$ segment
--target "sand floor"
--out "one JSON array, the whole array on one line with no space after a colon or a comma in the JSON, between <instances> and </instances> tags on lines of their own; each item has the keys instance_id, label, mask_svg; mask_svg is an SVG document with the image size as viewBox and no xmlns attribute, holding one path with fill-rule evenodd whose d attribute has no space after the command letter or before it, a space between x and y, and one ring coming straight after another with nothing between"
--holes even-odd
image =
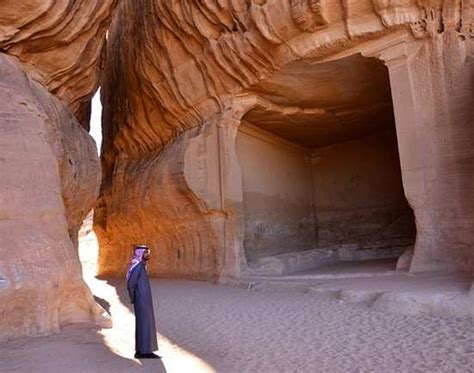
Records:
<instances>
[{"instance_id":1,"label":"sand floor","mask_svg":"<svg viewBox=\"0 0 474 373\"><path fill-rule=\"evenodd\" d=\"M100 330L88 325L77 325L65 328L61 333L54 336L18 339L0 345L0 372L181 372L363 372L474 372L474 327L472 319L411 316L380 312L359 304L354 304L291 291L255 291L188 281L152 280L160 350L163 360L141 361L133 359L134 347L134 317L126 296L123 279L99 280L94 278L94 240L89 234L81 242L85 277L98 301L110 312L114 323L114 328Z\"/></svg>"}]
</instances>

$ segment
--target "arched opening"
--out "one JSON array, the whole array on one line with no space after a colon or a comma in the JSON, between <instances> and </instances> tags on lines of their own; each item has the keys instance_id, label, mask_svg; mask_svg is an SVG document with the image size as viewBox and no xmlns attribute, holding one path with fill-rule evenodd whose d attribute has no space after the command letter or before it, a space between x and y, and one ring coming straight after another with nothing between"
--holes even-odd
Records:
<instances>
[{"instance_id":1,"label":"arched opening","mask_svg":"<svg viewBox=\"0 0 474 373\"><path fill-rule=\"evenodd\" d=\"M236 141L237 152L242 173L244 219L245 223L244 248L249 267L262 273L283 274L302 271L343 262L350 262L363 267L367 264L382 269L395 269L396 260L405 249L414 243L416 231L413 213L404 195L402 181L388 71L379 60L355 55L341 60L316 64L304 60L291 63L252 90L260 97L259 104L244 115Z\"/></svg>"}]
</instances>

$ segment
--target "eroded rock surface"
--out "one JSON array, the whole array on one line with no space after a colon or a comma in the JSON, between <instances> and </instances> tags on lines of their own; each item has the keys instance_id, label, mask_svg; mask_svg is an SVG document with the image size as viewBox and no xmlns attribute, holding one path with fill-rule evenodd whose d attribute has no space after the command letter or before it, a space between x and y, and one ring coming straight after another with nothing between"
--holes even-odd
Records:
<instances>
[{"instance_id":1,"label":"eroded rock surface","mask_svg":"<svg viewBox=\"0 0 474 373\"><path fill-rule=\"evenodd\" d=\"M88 129L90 111L89 102L97 87L98 76L100 67L99 63L105 40L105 32L109 26L111 12L117 0L83 0L79 1L65 0L26 0L19 2L10 1L0 3L0 52L17 57L22 63L23 67L31 77L40 82L52 93L63 101L84 127Z\"/></svg>"},{"instance_id":2,"label":"eroded rock surface","mask_svg":"<svg viewBox=\"0 0 474 373\"><path fill-rule=\"evenodd\" d=\"M245 251L252 250L251 243L246 243L245 182L235 144L244 118L257 128L255 136L270 138L276 136L306 151L309 143L318 148L360 139L396 126L401 165L393 173L394 185L400 185L395 173L403 180L403 192L388 198L399 201L402 208L382 208L381 216L362 216L368 232L380 232L379 236L398 234L411 224L408 205L413 209L418 233L412 270L453 270L468 271L472 268L472 221L474 214L472 200L473 150L472 101L473 5L467 2L403 1L295 1L291 0L259 1L168 1L139 0L120 3L109 34L106 73L103 80L104 126L103 179L100 202L96 209L95 226L101 247L100 271L105 274L122 274L134 243L148 243L159 257L150 268L152 275L207 278L238 276L247 270ZM359 178L369 188L378 178L355 174L349 182L356 186L350 190L360 193ZM345 220L359 219L357 213L336 212ZM278 234L291 236L290 225L278 229ZM327 233L334 229L332 219L327 219ZM374 155L373 164L383 167L383 161ZM269 165L261 162L253 165L256 171ZM279 198L290 199L289 191L280 193ZM329 187L333 180L330 174L325 182ZM301 228L310 233L303 220ZM342 198L351 199L351 191ZM396 147L386 153L396 154Z\"/></svg>"}]
</instances>

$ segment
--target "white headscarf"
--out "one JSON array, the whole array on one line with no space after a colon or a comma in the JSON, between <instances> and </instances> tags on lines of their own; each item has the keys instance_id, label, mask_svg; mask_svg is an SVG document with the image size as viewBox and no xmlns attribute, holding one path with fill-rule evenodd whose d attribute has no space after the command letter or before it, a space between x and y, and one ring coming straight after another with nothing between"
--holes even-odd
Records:
<instances>
[{"instance_id":1,"label":"white headscarf","mask_svg":"<svg viewBox=\"0 0 474 373\"><path fill-rule=\"evenodd\" d=\"M132 271L137 265L143 261L143 256L146 251L150 249L145 245L140 245L135 247L134 254L131 261L126 275L126 279L128 280L130 276Z\"/></svg>"}]
</instances>

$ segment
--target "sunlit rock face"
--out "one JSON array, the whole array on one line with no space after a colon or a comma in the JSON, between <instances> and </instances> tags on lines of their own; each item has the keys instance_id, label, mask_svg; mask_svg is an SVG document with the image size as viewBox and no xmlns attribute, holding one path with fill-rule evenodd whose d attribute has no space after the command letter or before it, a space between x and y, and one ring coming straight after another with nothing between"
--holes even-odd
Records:
<instances>
[{"instance_id":1,"label":"sunlit rock face","mask_svg":"<svg viewBox=\"0 0 474 373\"><path fill-rule=\"evenodd\" d=\"M29 335L46 334L57 331L63 325L75 322L94 321L104 324L100 308L94 301L90 291L82 280L80 263L77 253L77 233L83 219L91 208L98 194L100 182L100 166L94 142L87 132L90 99L97 86L100 55L114 1L22 1L0 3L0 149L0 315L0 340Z\"/></svg>"},{"instance_id":2,"label":"sunlit rock face","mask_svg":"<svg viewBox=\"0 0 474 373\"><path fill-rule=\"evenodd\" d=\"M331 252L331 260L342 258L356 259L385 252L395 256L394 246L415 248L411 270L472 270L473 218L473 145L472 106L473 7L468 2L404 1L258 0L189 1L139 0L119 3L109 34L103 89L104 118L103 177L100 200L95 213L95 227L100 243L100 273L123 275L134 243L146 243L156 252L150 267L151 275L211 279L242 275L249 271L249 259L316 249ZM238 140L244 136L253 138L253 143Z\"/></svg>"}]
</instances>

